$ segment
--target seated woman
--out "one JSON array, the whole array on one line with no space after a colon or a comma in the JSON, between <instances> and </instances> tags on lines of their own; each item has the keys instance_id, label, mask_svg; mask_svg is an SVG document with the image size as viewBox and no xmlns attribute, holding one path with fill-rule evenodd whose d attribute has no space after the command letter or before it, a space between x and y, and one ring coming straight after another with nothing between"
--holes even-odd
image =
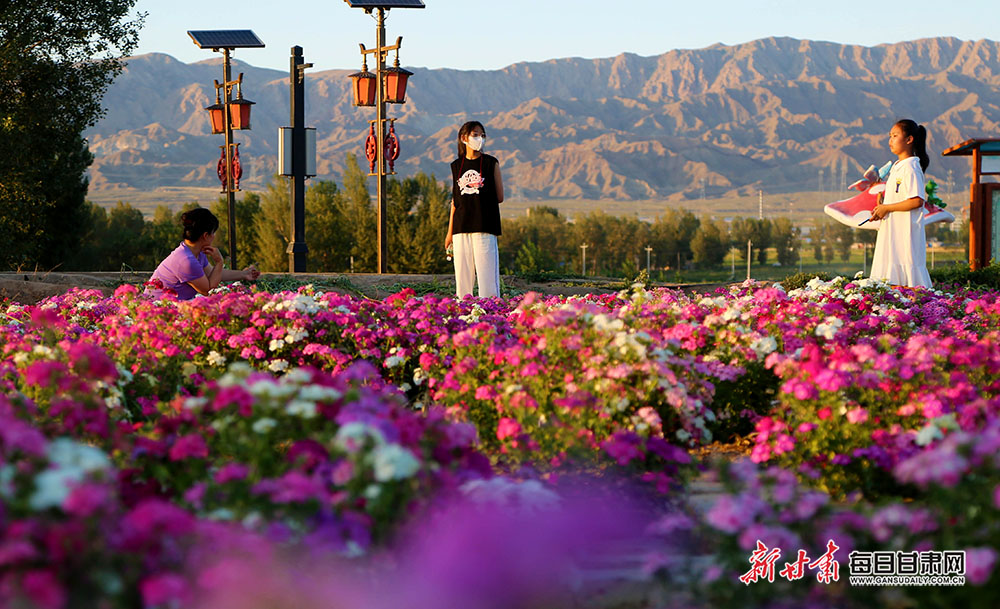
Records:
<instances>
[{"instance_id":1,"label":"seated woman","mask_svg":"<svg viewBox=\"0 0 1000 609\"><path fill-rule=\"evenodd\" d=\"M158 281L164 287L148 287L146 293L158 298L167 290L173 291L179 300L188 300L194 298L197 294L206 295L223 281L256 280L260 272L252 265L241 271L224 269L222 256L212 244L220 222L210 210L201 207L182 213L183 241L159 265L152 275L150 282L154 284ZM211 256L212 264L207 260Z\"/></svg>"}]
</instances>

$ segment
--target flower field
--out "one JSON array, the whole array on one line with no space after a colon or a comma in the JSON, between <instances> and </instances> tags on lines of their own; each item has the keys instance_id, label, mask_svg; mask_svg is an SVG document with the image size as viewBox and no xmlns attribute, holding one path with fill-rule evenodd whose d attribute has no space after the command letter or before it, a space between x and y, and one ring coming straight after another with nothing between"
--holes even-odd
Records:
<instances>
[{"instance_id":1,"label":"flower field","mask_svg":"<svg viewBox=\"0 0 1000 609\"><path fill-rule=\"evenodd\" d=\"M127 284L110 297L78 289L31 307L7 303L0 317L0 608L252 607L738 607L999 606L997 553L1000 548L1000 301L994 292L901 290L866 280L836 279L787 292L778 285L748 283L706 296L636 286L614 295L477 300L399 293L380 301L304 289L274 294L239 287L188 302L152 301ZM965 586L849 586L848 554L887 551L964 551ZM760 546L779 550L783 577L741 582ZM829 553L832 540L844 574L832 582L794 564ZM698 458L707 444L750 438L751 454L739 459ZM594 561L637 563L630 576L595 585ZM707 482L721 488L698 506L693 488Z\"/></svg>"}]
</instances>

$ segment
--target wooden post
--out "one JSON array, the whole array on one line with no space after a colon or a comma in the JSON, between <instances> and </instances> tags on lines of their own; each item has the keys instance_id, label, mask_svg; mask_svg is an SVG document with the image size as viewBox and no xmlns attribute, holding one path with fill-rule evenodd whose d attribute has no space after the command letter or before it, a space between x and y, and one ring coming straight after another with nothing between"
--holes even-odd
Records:
<instances>
[{"instance_id":1,"label":"wooden post","mask_svg":"<svg viewBox=\"0 0 1000 609\"><path fill-rule=\"evenodd\" d=\"M970 266L971 270L978 270L983 265L982 252L982 235L979 233L985 229L982 220L982 207L980 182L981 178L980 170L981 156L979 148L977 145L972 152L973 178L971 187L970 208L969 218L970 222L969 246Z\"/></svg>"}]
</instances>

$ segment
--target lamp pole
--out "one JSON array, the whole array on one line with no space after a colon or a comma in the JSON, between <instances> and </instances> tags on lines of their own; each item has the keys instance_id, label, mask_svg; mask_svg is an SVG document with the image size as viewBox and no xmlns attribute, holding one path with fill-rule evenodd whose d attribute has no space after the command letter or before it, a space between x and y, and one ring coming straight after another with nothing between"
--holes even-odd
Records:
<instances>
[{"instance_id":1,"label":"lamp pole","mask_svg":"<svg viewBox=\"0 0 1000 609\"><path fill-rule=\"evenodd\" d=\"M289 257L289 272L306 273L308 249L305 236L305 212L306 142L304 95L305 70L314 64L304 62L302 47L294 45L291 49L290 66L290 118L292 126L292 201L291 212L292 238L286 250Z\"/></svg>"},{"instance_id":2,"label":"lamp pole","mask_svg":"<svg viewBox=\"0 0 1000 609\"><path fill-rule=\"evenodd\" d=\"M222 181L227 201L230 265L234 269L238 268L237 261L235 208L235 192L239 190L238 181L242 173L238 160L238 151L233 141L233 122L238 120L237 129L249 129L250 106L254 103L242 98L242 73L233 81L231 73L231 52L237 48L265 48L264 43L250 30L192 30L187 32L192 41L200 48L223 53L223 82L214 81L217 97L217 104L209 107L213 134L224 133L225 141L220 161L219 176ZM234 118L232 90L235 85L239 90L239 98L234 102L240 108ZM220 89L224 90L224 96L219 95ZM222 125L217 124L220 117ZM223 108L217 108L221 102Z\"/></svg>"},{"instance_id":3,"label":"lamp pole","mask_svg":"<svg viewBox=\"0 0 1000 609\"><path fill-rule=\"evenodd\" d=\"M580 249L581 247L582 253L582 272L583 276L586 276L586 250L588 246L587 244L581 244Z\"/></svg>"},{"instance_id":4,"label":"lamp pole","mask_svg":"<svg viewBox=\"0 0 1000 609\"><path fill-rule=\"evenodd\" d=\"M228 232L230 255L230 269L237 269L236 229L235 214L235 193L233 185L232 141L231 110L230 106L232 99L230 48L223 48L224 64L224 111L225 139L225 190L227 199L228 221Z\"/></svg>"},{"instance_id":5,"label":"lamp pole","mask_svg":"<svg viewBox=\"0 0 1000 609\"><path fill-rule=\"evenodd\" d=\"M377 185L377 261L378 273L383 274L387 272L387 226L386 177L384 151L385 133L385 118L386 112L384 84L385 62L385 10L382 6L377 8L377 33L376 74L378 85L376 89L376 103L377 113L376 117L377 157L376 165Z\"/></svg>"},{"instance_id":6,"label":"lamp pole","mask_svg":"<svg viewBox=\"0 0 1000 609\"><path fill-rule=\"evenodd\" d=\"M752 240L748 240L747 247L747 280L749 281L751 278L751 271L752 249Z\"/></svg>"},{"instance_id":7,"label":"lamp pole","mask_svg":"<svg viewBox=\"0 0 1000 609\"><path fill-rule=\"evenodd\" d=\"M645 248L646 254L647 254L646 258L647 258L646 262L647 262L646 268L647 276L649 275L650 271L650 255L652 250L651 246L647 245Z\"/></svg>"}]
</instances>

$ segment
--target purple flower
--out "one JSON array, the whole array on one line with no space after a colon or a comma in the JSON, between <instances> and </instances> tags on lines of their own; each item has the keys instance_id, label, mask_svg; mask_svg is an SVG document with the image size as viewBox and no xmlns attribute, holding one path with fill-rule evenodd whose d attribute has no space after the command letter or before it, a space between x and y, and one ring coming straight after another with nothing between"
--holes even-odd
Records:
<instances>
[{"instance_id":1,"label":"purple flower","mask_svg":"<svg viewBox=\"0 0 1000 609\"><path fill-rule=\"evenodd\" d=\"M208 457L209 453L208 447L203 437L199 434L192 434L184 436L178 437L169 450L169 457L171 461L179 461L190 458L194 458L203 459Z\"/></svg>"},{"instance_id":2,"label":"purple flower","mask_svg":"<svg viewBox=\"0 0 1000 609\"><path fill-rule=\"evenodd\" d=\"M982 547L978 548L965 548L966 560L966 575L970 583L977 585L985 584L991 577L997 560L997 553L993 548L987 547Z\"/></svg>"}]
</instances>

